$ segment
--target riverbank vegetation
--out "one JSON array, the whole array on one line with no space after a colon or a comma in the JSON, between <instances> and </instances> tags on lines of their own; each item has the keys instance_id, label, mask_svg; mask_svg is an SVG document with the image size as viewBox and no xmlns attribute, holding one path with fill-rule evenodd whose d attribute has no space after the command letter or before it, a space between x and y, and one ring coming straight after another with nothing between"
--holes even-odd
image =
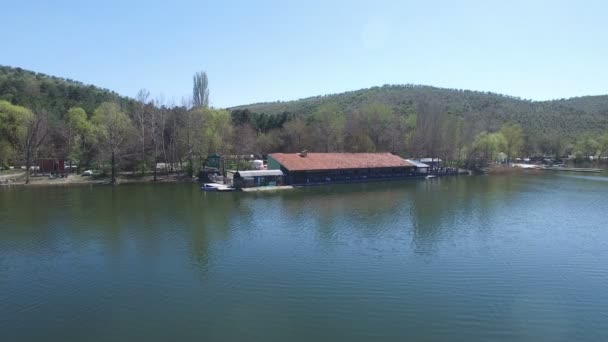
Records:
<instances>
[{"instance_id":1,"label":"riverbank vegetation","mask_svg":"<svg viewBox=\"0 0 608 342\"><path fill-rule=\"evenodd\" d=\"M600 159L608 154L608 96L544 102L534 102L495 94L417 86L387 86L296 101L253 105L227 109L209 108L209 82L205 73L197 73L193 80L193 96L177 104L160 98L152 98L147 90L141 90L135 98L126 98L107 90L16 68L0 67L0 166L5 168L11 165L33 167L38 158L58 158L67 160L79 172L87 168L94 168L110 175L113 182L119 170L148 174L157 180L157 173L182 172L192 177L205 165L208 155L262 155L272 152L294 152L305 150L323 152L361 152L390 151L406 157L437 157L452 165L475 166L494 160L507 161L520 157L539 155L546 156L574 155L581 159L592 157Z\"/></svg>"}]
</instances>

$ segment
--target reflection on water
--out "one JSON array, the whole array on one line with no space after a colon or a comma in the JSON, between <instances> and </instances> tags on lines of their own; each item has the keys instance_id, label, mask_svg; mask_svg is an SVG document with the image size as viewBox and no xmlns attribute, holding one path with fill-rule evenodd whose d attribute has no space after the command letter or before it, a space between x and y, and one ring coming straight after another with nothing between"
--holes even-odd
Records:
<instances>
[{"instance_id":1,"label":"reflection on water","mask_svg":"<svg viewBox=\"0 0 608 342\"><path fill-rule=\"evenodd\" d=\"M579 179L593 181L605 182L608 181L608 176L605 176L601 174L592 174L588 175L574 174L562 174L559 176L565 177Z\"/></svg>"},{"instance_id":2,"label":"reflection on water","mask_svg":"<svg viewBox=\"0 0 608 342\"><path fill-rule=\"evenodd\" d=\"M114 187L3 188L0 192L0 328L10 340L234 340L282 341L287 340L486 340L499 339L604 340L608 335L605 313L608 302L608 240L606 222L608 182L595 181L603 176L559 175L547 175L443 178L434 180L314 187L274 193L205 193L190 185L129 185Z\"/></svg>"}]
</instances>

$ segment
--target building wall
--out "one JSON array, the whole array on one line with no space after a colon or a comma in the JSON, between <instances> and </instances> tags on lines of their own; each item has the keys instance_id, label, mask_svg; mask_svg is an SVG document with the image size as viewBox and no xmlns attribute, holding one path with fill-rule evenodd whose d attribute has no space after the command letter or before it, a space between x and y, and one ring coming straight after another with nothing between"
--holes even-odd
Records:
<instances>
[{"instance_id":1,"label":"building wall","mask_svg":"<svg viewBox=\"0 0 608 342\"><path fill-rule=\"evenodd\" d=\"M361 182L375 180L382 180L399 179L416 176L416 171L414 167L398 167L394 168L377 168L334 170L312 171L283 171L286 175L285 179L288 184L297 185L327 183L334 183Z\"/></svg>"},{"instance_id":2,"label":"building wall","mask_svg":"<svg viewBox=\"0 0 608 342\"><path fill-rule=\"evenodd\" d=\"M283 176L263 176L247 177L243 178L234 176L234 186L237 188L248 188L252 187L273 186L282 185L283 181L282 182Z\"/></svg>"},{"instance_id":3,"label":"building wall","mask_svg":"<svg viewBox=\"0 0 608 342\"><path fill-rule=\"evenodd\" d=\"M281 169L281 167L280 163L269 155L267 158L267 169L272 170L277 170Z\"/></svg>"},{"instance_id":4,"label":"building wall","mask_svg":"<svg viewBox=\"0 0 608 342\"><path fill-rule=\"evenodd\" d=\"M62 172L62 174L65 170L65 163L63 159L39 159L38 161L39 171L43 173Z\"/></svg>"}]
</instances>

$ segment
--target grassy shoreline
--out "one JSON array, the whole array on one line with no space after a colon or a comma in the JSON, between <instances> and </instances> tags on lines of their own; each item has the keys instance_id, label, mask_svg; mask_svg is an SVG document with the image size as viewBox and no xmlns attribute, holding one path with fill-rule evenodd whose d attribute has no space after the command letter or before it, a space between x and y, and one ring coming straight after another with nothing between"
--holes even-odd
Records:
<instances>
[{"instance_id":1,"label":"grassy shoreline","mask_svg":"<svg viewBox=\"0 0 608 342\"><path fill-rule=\"evenodd\" d=\"M91 185L111 185L110 180L110 176L84 176L71 174L64 178L50 178L47 176L30 176L30 184L25 184L25 173L15 173L8 175L1 175L0 181L6 182L0 182L0 186L68 186ZM129 173L127 174L119 174L116 179L116 185L138 183L149 183L153 184L168 183L197 183L196 178L191 178L186 175L171 174L167 175L158 175L156 181L151 173L143 176Z\"/></svg>"}]
</instances>

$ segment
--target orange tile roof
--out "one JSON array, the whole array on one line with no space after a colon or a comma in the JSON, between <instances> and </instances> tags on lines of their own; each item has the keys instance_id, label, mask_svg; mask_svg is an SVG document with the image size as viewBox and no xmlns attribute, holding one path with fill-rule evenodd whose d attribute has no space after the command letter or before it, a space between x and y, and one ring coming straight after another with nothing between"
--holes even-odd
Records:
<instances>
[{"instance_id":1,"label":"orange tile roof","mask_svg":"<svg viewBox=\"0 0 608 342\"><path fill-rule=\"evenodd\" d=\"M320 170L347 169L372 168L401 167L412 167L414 165L397 156L390 153L309 153L304 157L299 153L274 153L269 155L284 167L291 171Z\"/></svg>"}]
</instances>

